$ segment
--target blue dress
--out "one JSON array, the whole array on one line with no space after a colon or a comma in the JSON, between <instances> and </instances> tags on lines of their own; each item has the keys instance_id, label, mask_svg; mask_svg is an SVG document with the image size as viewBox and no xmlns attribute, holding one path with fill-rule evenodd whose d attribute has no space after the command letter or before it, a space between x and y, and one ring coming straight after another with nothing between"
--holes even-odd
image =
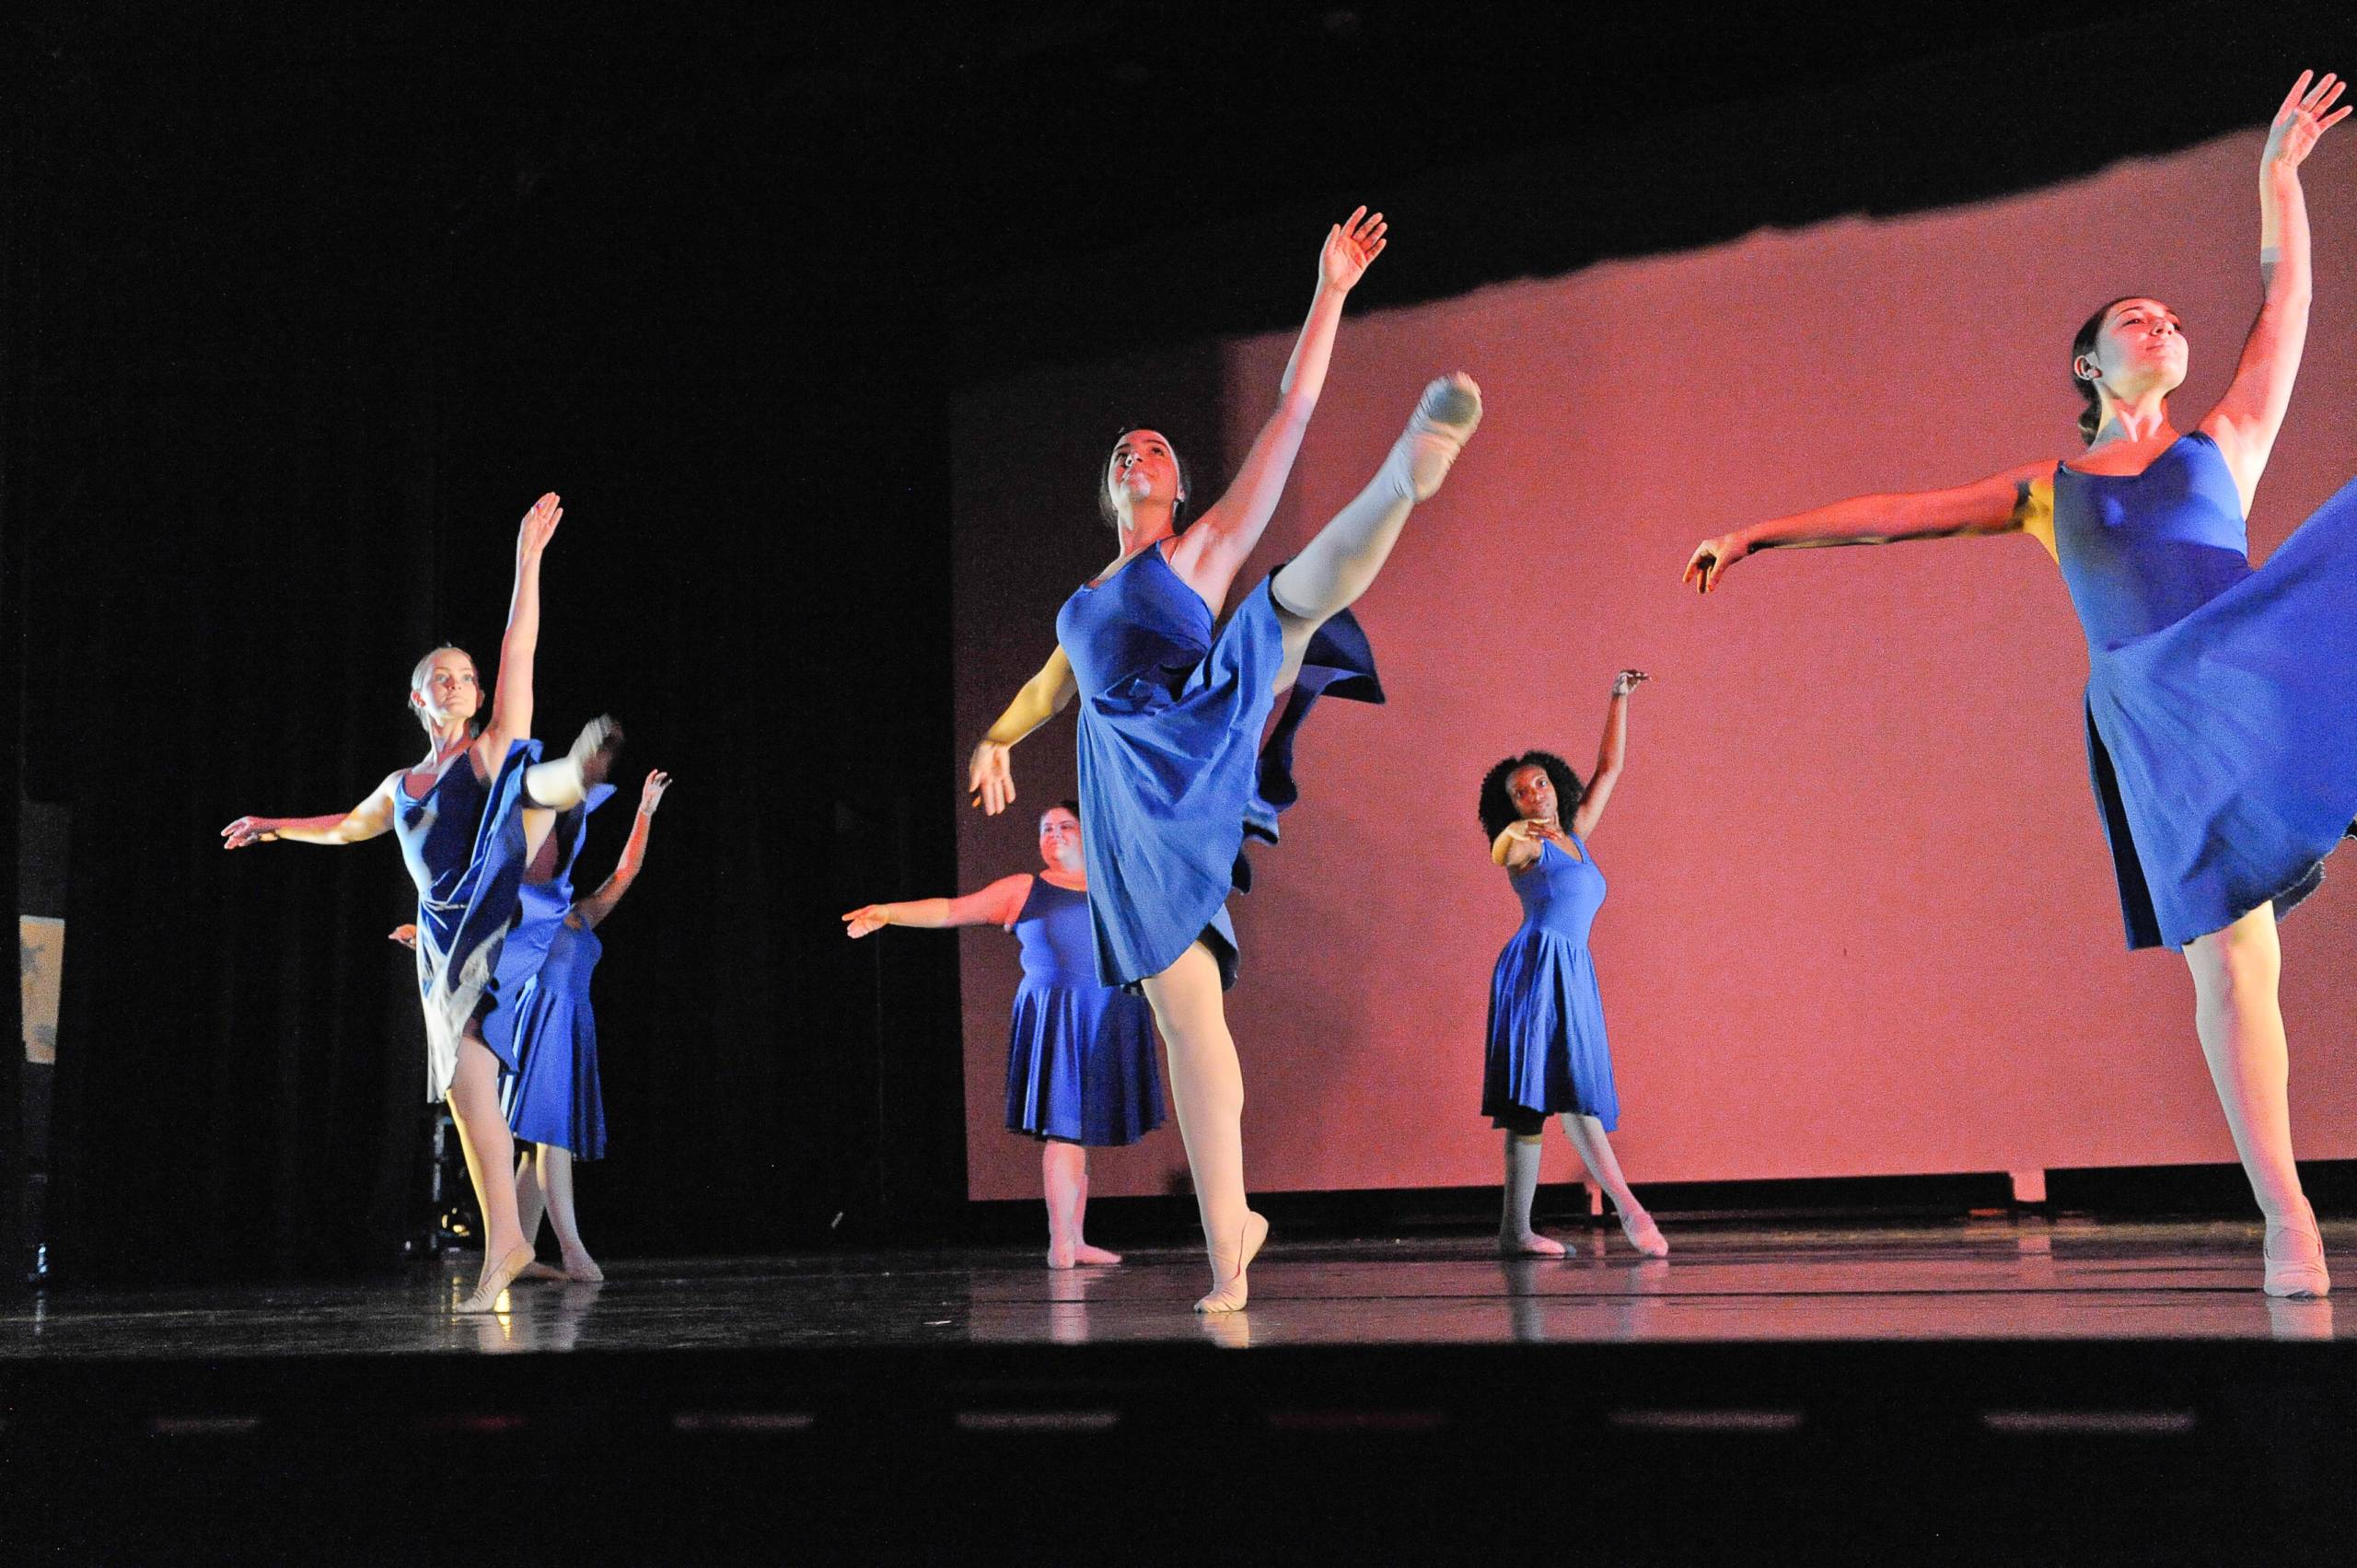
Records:
<instances>
[{"instance_id":1,"label":"blue dress","mask_svg":"<svg viewBox=\"0 0 2357 1568\"><path fill-rule=\"evenodd\" d=\"M602 941L569 912L555 922L542 960L513 1003L520 1063L506 1096L509 1124L517 1139L563 1147L578 1160L598 1159L605 1153L606 1132L597 1055L597 1030L589 996L593 971L602 954Z\"/></svg>"},{"instance_id":2,"label":"blue dress","mask_svg":"<svg viewBox=\"0 0 2357 1568\"><path fill-rule=\"evenodd\" d=\"M1013 929L1020 944L1023 976L1013 1006L1007 1073L1006 1125L1010 1131L1095 1146L1130 1145L1163 1123L1164 1105L1147 1007L1141 997L1101 983L1097 975L1087 896L1036 877Z\"/></svg>"},{"instance_id":3,"label":"blue dress","mask_svg":"<svg viewBox=\"0 0 2357 1568\"><path fill-rule=\"evenodd\" d=\"M490 987L513 916L525 862L524 774L541 754L537 740L516 740L488 786L477 779L468 756L455 758L422 796L410 794L406 772L396 778L394 831L418 891L416 960L427 1036L427 1099L437 1102L447 1097L465 1027L493 997Z\"/></svg>"},{"instance_id":4,"label":"blue dress","mask_svg":"<svg viewBox=\"0 0 2357 1568\"><path fill-rule=\"evenodd\" d=\"M2059 464L2054 482L2055 552L2090 646L2086 705L2091 776L2109 838L2130 948L2184 946L2270 901L2283 913L2322 881L2322 861L2357 819L2357 483L2344 488L2298 528L2259 570L2250 568L2239 495L2224 459L2206 434L2183 435L2137 476L2095 476Z\"/></svg>"},{"instance_id":5,"label":"blue dress","mask_svg":"<svg viewBox=\"0 0 2357 1568\"><path fill-rule=\"evenodd\" d=\"M545 883L524 882L518 887L517 912L501 949L489 992L500 1004L483 1016L480 1026L487 1044L511 1069L522 1061L514 1001L540 967L558 929L575 900L571 872L586 838L587 817L614 794L614 785L598 784L590 790L583 802L560 815L550 831L557 849L556 868ZM503 1099L512 1098L514 1080L511 1074L501 1079Z\"/></svg>"},{"instance_id":6,"label":"blue dress","mask_svg":"<svg viewBox=\"0 0 2357 1568\"><path fill-rule=\"evenodd\" d=\"M1073 667L1080 704L1076 750L1097 970L1105 984L1131 986L1167 969L1200 939L1218 958L1224 985L1234 984L1238 949L1225 903L1229 891L1249 889L1242 842L1247 832L1275 842L1277 815L1296 798L1290 770L1295 733L1321 693L1378 703L1384 699L1364 634L1347 610L1331 617L1315 633L1283 712L1263 748L1260 734L1275 702L1272 683L1282 663L1282 628L1265 578L1215 633L1213 610L1155 546L1143 551L1100 584L1075 590L1058 613L1057 636Z\"/></svg>"},{"instance_id":7,"label":"blue dress","mask_svg":"<svg viewBox=\"0 0 2357 1568\"><path fill-rule=\"evenodd\" d=\"M1535 1114L1573 1111L1596 1118L1608 1132L1617 1128L1619 1112L1601 1000L1587 943L1591 925L1606 896L1606 881L1583 841L1573 838L1582 854L1576 859L1552 842L1543 842L1538 860L1509 877L1524 910L1524 921L1501 952L1493 970L1481 1110L1501 1127Z\"/></svg>"}]
</instances>

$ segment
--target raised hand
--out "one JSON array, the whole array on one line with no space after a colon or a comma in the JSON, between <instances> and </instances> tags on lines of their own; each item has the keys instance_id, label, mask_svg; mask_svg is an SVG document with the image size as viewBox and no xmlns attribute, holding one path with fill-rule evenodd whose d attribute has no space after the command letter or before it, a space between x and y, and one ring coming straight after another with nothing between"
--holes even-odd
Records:
<instances>
[{"instance_id":1,"label":"raised hand","mask_svg":"<svg viewBox=\"0 0 2357 1568\"><path fill-rule=\"evenodd\" d=\"M541 496L523 517L517 540L518 560L536 558L542 552L552 537L563 516L559 496L553 492Z\"/></svg>"},{"instance_id":2,"label":"raised hand","mask_svg":"<svg viewBox=\"0 0 2357 1568\"><path fill-rule=\"evenodd\" d=\"M2294 169L2306 158L2324 131L2351 114L2347 106L2328 113L2347 85L2330 72L2311 86L2313 72L2304 71L2277 110L2262 157L2262 166Z\"/></svg>"},{"instance_id":3,"label":"raised hand","mask_svg":"<svg viewBox=\"0 0 2357 1568\"><path fill-rule=\"evenodd\" d=\"M1652 678L1645 672L1631 668L1620 671L1613 685L1611 694L1616 697L1624 697L1631 693L1639 684Z\"/></svg>"},{"instance_id":4,"label":"raised hand","mask_svg":"<svg viewBox=\"0 0 2357 1568\"><path fill-rule=\"evenodd\" d=\"M970 791L972 804L993 816L999 814L1016 799L1016 790L1011 775L1010 747L985 739L976 746L970 762Z\"/></svg>"},{"instance_id":5,"label":"raised hand","mask_svg":"<svg viewBox=\"0 0 2357 1568\"><path fill-rule=\"evenodd\" d=\"M1706 594L1713 589L1729 566L1750 552L1740 532L1732 532L1701 542L1693 552L1681 577L1681 582L1694 582L1699 592Z\"/></svg>"},{"instance_id":6,"label":"raised hand","mask_svg":"<svg viewBox=\"0 0 2357 1568\"><path fill-rule=\"evenodd\" d=\"M242 816L221 830L225 850L233 850L257 843L274 842L277 819L252 816Z\"/></svg>"},{"instance_id":7,"label":"raised hand","mask_svg":"<svg viewBox=\"0 0 2357 1568\"><path fill-rule=\"evenodd\" d=\"M660 770L652 770L644 784L638 810L641 815L650 817L655 814L671 781L670 776Z\"/></svg>"},{"instance_id":8,"label":"raised hand","mask_svg":"<svg viewBox=\"0 0 2357 1568\"><path fill-rule=\"evenodd\" d=\"M884 904L869 904L845 913L842 918L846 923L846 935L856 940L890 923L885 912L889 907Z\"/></svg>"},{"instance_id":9,"label":"raised hand","mask_svg":"<svg viewBox=\"0 0 2357 1568\"><path fill-rule=\"evenodd\" d=\"M1346 292L1359 281L1373 260L1386 248L1386 224L1382 213L1370 215L1363 204L1344 222L1332 226L1322 249L1319 260L1321 282L1338 291Z\"/></svg>"},{"instance_id":10,"label":"raised hand","mask_svg":"<svg viewBox=\"0 0 2357 1568\"><path fill-rule=\"evenodd\" d=\"M416 946L417 929L413 923L402 923L388 934L389 940L399 944L414 949Z\"/></svg>"}]
</instances>

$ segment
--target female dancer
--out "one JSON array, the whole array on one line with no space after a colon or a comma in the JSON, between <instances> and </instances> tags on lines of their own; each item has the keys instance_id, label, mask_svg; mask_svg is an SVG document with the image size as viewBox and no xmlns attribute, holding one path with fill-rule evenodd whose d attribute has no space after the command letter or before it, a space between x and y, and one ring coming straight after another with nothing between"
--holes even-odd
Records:
<instances>
[{"instance_id":1,"label":"female dancer","mask_svg":"<svg viewBox=\"0 0 2357 1568\"><path fill-rule=\"evenodd\" d=\"M1596 768L1585 787L1560 756L1537 750L1499 761L1482 780L1478 807L1493 864L1504 866L1524 910L1524 921L1499 956L1492 976L1482 1109L1504 1133L1504 1198L1499 1245L1508 1255L1562 1257L1564 1246L1532 1230L1531 1216L1546 1117L1555 1113L1592 1179L1609 1195L1630 1242L1647 1256L1666 1256L1667 1241L1630 1191L1608 1138L1620 1116L1600 998L1587 946L1588 930L1605 897L1606 883L1587 847L1625 762L1627 700L1645 673L1624 668L1614 680ZM1560 813L1567 803L1573 812L1567 832Z\"/></svg>"},{"instance_id":2,"label":"female dancer","mask_svg":"<svg viewBox=\"0 0 2357 1568\"><path fill-rule=\"evenodd\" d=\"M426 1026L428 1099L448 1100L486 1229L486 1252L476 1287L457 1310L487 1312L533 1254L521 1231L511 1169L512 1141L498 1105L496 1078L504 1062L486 1042L476 1014L495 999L488 987L516 902L520 874L551 825L547 813L573 807L602 778L621 731L602 716L584 728L565 760L541 763L539 743L531 739L533 664L540 623L540 561L563 516L558 496L550 493L527 512L519 529L513 595L488 724L477 724L482 700L473 662L462 650L446 646L428 654L412 671L409 702L429 738L429 752L415 767L393 772L351 811L295 819L241 817L221 830L227 849L279 840L341 846L395 832L420 895L418 968Z\"/></svg>"},{"instance_id":3,"label":"female dancer","mask_svg":"<svg viewBox=\"0 0 2357 1568\"><path fill-rule=\"evenodd\" d=\"M1014 1002L1008 1056L1005 1126L1040 1141L1043 1189L1049 1214L1049 1268L1118 1264L1121 1256L1085 1241L1088 1147L1131 1145L1163 1123L1164 1106L1145 1005L1137 996L1098 982L1087 909L1088 884L1077 803L1067 799L1041 813L1039 847L1047 869L1004 877L968 896L865 905L844 915L847 935L860 938L888 925L937 928L991 923L1015 932L1020 941L1023 976Z\"/></svg>"},{"instance_id":4,"label":"female dancer","mask_svg":"<svg viewBox=\"0 0 2357 1568\"><path fill-rule=\"evenodd\" d=\"M1011 747L1080 693L1078 759L1091 916L1101 980L1144 989L1169 1052L1173 1093L1212 1263L1213 1285L1197 1310L1236 1311L1248 1302L1247 1269L1268 1227L1248 1206L1242 1168L1240 1064L1224 1017L1222 989L1234 979L1237 947L1225 900L1248 876L1238 858L1247 829L1273 841L1276 814L1295 797L1288 769L1293 734L1320 692L1380 701L1364 640L1342 611L1374 580L1413 505L1434 494L1480 416L1478 388L1462 374L1434 380L1376 478L1294 558L1263 580L1214 637L1216 612L1271 517L1319 395L1346 294L1385 246L1383 216L1360 210L1326 238L1313 304L1280 386L1278 405L1250 447L1230 490L1181 535L1177 519L1189 491L1170 444L1155 430L1131 429L1118 439L1100 482L1101 505L1120 535L1120 554L1061 609L1056 650L974 749L969 780L977 804L994 815L1015 798L1008 761ZM1255 747L1278 690L1295 688L1266 746L1255 787Z\"/></svg>"},{"instance_id":5,"label":"female dancer","mask_svg":"<svg viewBox=\"0 0 2357 1568\"><path fill-rule=\"evenodd\" d=\"M2276 918L2317 885L2321 861L2357 819L2357 716L2348 700L2357 671L2357 622L2348 600L2357 572L2357 485L2341 490L2255 573L2248 563L2245 517L2287 407L2306 333L2311 293L2309 230L2298 168L2324 131L2347 115L2337 79L2303 74L2278 110L2262 155L2259 187L2263 303L2227 393L2189 435L2172 429L2166 399L2186 377L2187 345L2175 315L2157 300L2135 295L2110 302L2084 323L2073 346L2073 381L2087 403L2080 423L2088 451L2077 465L2042 459L1950 491L1858 497L1703 541L1684 574L1707 594L1743 556L1761 549L2028 531L2056 558L2088 640L2091 671L2086 695L2091 773L2112 849L2131 949L2163 945L2183 951L2195 981L2197 1031L2247 1175L2266 1218L2263 1287L2270 1295L2323 1295L2329 1287L2320 1238L2293 1159Z\"/></svg>"}]
</instances>

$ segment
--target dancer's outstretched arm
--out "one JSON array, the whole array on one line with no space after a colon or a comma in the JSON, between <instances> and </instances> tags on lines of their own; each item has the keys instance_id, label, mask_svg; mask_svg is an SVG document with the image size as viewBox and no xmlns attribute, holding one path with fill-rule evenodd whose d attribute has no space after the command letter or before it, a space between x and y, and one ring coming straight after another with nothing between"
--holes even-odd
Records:
<instances>
[{"instance_id":1,"label":"dancer's outstretched arm","mask_svg":"<svg viewBox=\"0 0 2357 1568\"><path fill-rule=\"evenodd\" d=\"M1910 540L2029 531L2052 553L2051 520L2053 461L2049 459L2014 468L1967 485L1934 491L1863 495L1748 527L1701 541L1689 560L1682 577L1705 594L1714 589L1730 566L1749 553L1771 549L1891 543Z\"/></svg>"},{"instance_id":2,"label":"dancer's outstretched arm","mask_svg":"<svg viewBox=\"0 0 2357 1568\"><path fill-rule=\"evenodd\" d=\"M1622 669L1616 678L1608 699L1607 721L1595 768L1581 801L1569 823L1573 833L1583 840L1594 833L1625 761L1628 699L1638 684L1651 678L1636 669Z\"/></svg>"},{"instance_id":3,"label":"dancer's outstretched arm","mask_svg":"<svg viewBox=\"0 0 2357 1568\"><path fill-rule=\"evenodd\" d=\"M1070 660L1060 645L1037 674L1026 684L977 746L970 761L970 789L972 803L992 816L1002 812L1016 797L1009 758L1012 747L1067 705L1077 690Z\"/></svg>"},{"instance_id":4,"label":"dancer's outstretched arm","mask_svg":"<svg viewBox=\"0 0 2357 1568\"><path fill-rule=\"evenodd\" d=\"M608 916L633 885L643 865L651 831L651 821L671 780L667 772L652 770L644 781L632 831L614 870L591 896L576 901L569 917L582 928L593 928Z\"/></svg>"},{"instance_id":5,"label":"dancer's outstretched arm","mask_svg":"<svg viewBox=\"0 0 2357 1568\"><path fill-rule=\"evenodd\" d=\"M2312 73L2304 72L2279 109L2262 155L2259 181L2260 261L2265 300L2246 342L2235 377L2224 396L2199 427L2214 440L2235 479L2247 514L2289 404L2308 327L2312 292L2310 235L2299 168L2324 131L2348 115L2351 108L2331 109L2346 85L2329 73L2311 87Z\"/></svg>"},{"instance_id":6,"label":"dancer's outstretched arm","mask_svg":"<svg viewBox=\"0 0 2357 1568\"><path fill-rule=\"evenodd\" d=\"M1228 587L1264 531L1285 484L1322 390L1346 295L1386 246L1384 216L1361 208L1331 228L1321 250L1317 291L1280 385L1277 403L1226 490L1180 537L1170 553L1171 566L1213 607L1224 602Z\"/></svg>"},{"instance_id":7,"label":"dancer's outstretched arm","mask_svg":"<svg viewBox=\"0 0 2357 1568\"><path fill-rule=\"evenodd\" d=\"M563 516L559 495L551 492L540 498L523 517L518 530L515 575L508 619L503 637L486 726L473 747L479 771L485 776L495 775L513 741L530 737L533 724L533 675L540 621L540 569L541 557Z\"/></svg>"},{"instance_id":8,"label":"dancer's outstretched arm","mask_svg":"<svg viewBox=\"0 0 2357 1568\"><path fill-rule=\"evenodd\" d=\"M220 830L228 850L278 841L333 845L364 842L389 831L393 822L392 793L399 773L389 774L366 799L347 812L291 819L242 816Z\"/></svg>"},{"instance_id":9,"label":"dancer's outstretched arm","mask_svg":"<svg viewBox=\"0 0 2357 1568\"><path fill-rule=\"evenodd\" d=\"M842 915L848 937L860 938L888 925L933 928L989 924L1010 926L1016 923L1035 878L1031 874L1016 874L996 880L978 891L956 898L936 898L862 906Z\"/></svg>"}]
</instances>

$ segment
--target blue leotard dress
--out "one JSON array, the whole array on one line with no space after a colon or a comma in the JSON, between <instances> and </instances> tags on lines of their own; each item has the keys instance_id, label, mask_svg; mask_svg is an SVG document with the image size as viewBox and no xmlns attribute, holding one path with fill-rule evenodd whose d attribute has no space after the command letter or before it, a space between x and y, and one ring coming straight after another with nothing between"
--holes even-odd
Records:
<instances>
[{"instance_id":1,"label":"blue leotard dress","mask_svg":"<svg viewBox=\"0 0 2357 1568\"><path fill-rule=\"evenodd\" d=\"M515 1033L520 1061L507 1099L509 1125L518 1139L564 1147L578 1160L601 1158L606 1144L596 1024L589 995L593 971L602 954L602 940L570 912L556 921L540 964L515 999Z\"/></svg>"},{"instance_id":2,"label":"blue leotard dress","mask_svg":"<svg viewBox=\"0 0 2357 1568\"><path fill-rule=\"evenodd\" d=\"M1238 947L1225 902L1230 890L1248 890L1249 870L1241 852L1247 831L1274 843L1277 815L1297 796L1289 771L1295 734L1320 694L1379 703L1384 699L1364 634L1346 610L1332 617L1314 635L1284 710L1263 747L1260 733L1274 704L1272 683L1282 663L1282 632L1269 578L1258 585L1216 633L1211 607L1176 573L1159 545L1142 551L1101 583L1075 590L1058 613L1057 636L1072 664L1080 701L1077 742L1079 792L1097 973L1106 984L1131 986L1170 967L1194 941L1202 940L1219 961L1224 986L1234 984Z\"/></svg>"},{"instance_id":3,"label":"blue leotard dress","mask_svg":"<svg viewBox=\"0 0 2357 1568\"><path fill-rule=\"evenodd\" d=\"M2113 854L2129 947L2179 947L2268 902L2285 912L2322 881L2322 861L2357 819L2357 483L2341 489L2254 572L2237 489L2223 456L2206 434L2183 435L2137 476L2096 476L2057 465L2053 516L2056 553L2090 646L2086 706L2091 773Z\"/></svg>"},{"instance_id":4,"label":"blue leotard dress","mask_svg":"<svg viewBox=\"0 0 2357 1568\"><path fill-rule=\"evenodd\" d=\"M476 779L470 758L459 755L421 797L409 793L406 772L395 780L395 833L418 892L416 960L427 1036L427 1099L435 1102L447 1097L465 1026L493 998L489 989L514 914L525 860L524 774L541 754L537 740L515 740L489 785Z\"/></svg>"},{"instance_id":5,"label":"blue leotard dress","mask_svg":"<svg viewBox=\"0 0 2357 1568\"><path fill-rule=\"evenodd\" d=\"M1601 1000L1588 946L1589 928L1606 895L1606 881L1583 841L1573 838L1581 853L1577 859L1552 842L1543 842L1538 860L1509 877L1525 912L1522 923L1506 944L1493 968L1481 1112L1502 1127L1537 1116L1573 1110L1597 1119L1608 1132L1617 1128L1619 1110Z\"/></svg>"},{"instance_id":6,"label":"blue leotard dress","mask_svg":"<svg viewBox=\"0 0 2357 1568\"><path fill-rule=\"evenodd\" d=\"M1147 1006L1141 997L1104 984L1097 978L1087 895L1035 877L1013 929L1020 944L1023 976L1013 1006L1007 1073L1006 1125L1011 1132L1097 1146L1131 1145L1163 1122L1165 1111Z\"/></svg>"},{"instance_id":7,"label":"blue leotard dress","mask_svg":"<svg viewBox=\"0 0 2357 1568\"><path fill-rule=\"evenodd\" d=\"M512 1003L540 967L560 923L575 900L571 871L586 839L587 817L613 795L615 786L598 784L590 790L583 802L558 816L549 834L557 850L554 869L545 883L523 882L518 887L517 911L500 953L489 992L502 1004ZM504 1063L521 1063L523 1049L517 1040L516 1011L512 1005L499 1005L482 1017L481 1027L486 1040ZM503 1100L512 1095L513 1076L502 1079Z\"/></svg>"}]
</instances>

